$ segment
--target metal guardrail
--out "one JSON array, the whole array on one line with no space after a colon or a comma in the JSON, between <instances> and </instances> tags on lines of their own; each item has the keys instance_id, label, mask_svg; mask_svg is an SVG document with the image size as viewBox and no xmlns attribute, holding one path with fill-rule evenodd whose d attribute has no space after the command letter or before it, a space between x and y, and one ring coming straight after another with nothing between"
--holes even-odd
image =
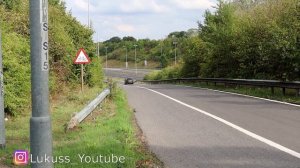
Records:
<instances>
[{"instance_id":1,"label":"metal guardrail","mask_svg":"<svg viewBox=\"0 0 300 168\"><path fill-rule=\"evenodd\" d=\"M105 89L102 93L98 95L96 99L95 99L91 102L82 110L73 117L72 118L68 124L68 128L66 129L71 129L73 128L80 123L98 106L110 93L110 89Z\"/></svg>"},{"instance_id":2,"label":"metal guardrail","mask_svg":"<svg viewBox=\"0 0 300 168\"><path fill-rule=\"evenodd\" d=\"M240 79L236 79L216 78L176 78L176 79L156 80L145 80L141 82L144 82L153 84L172 83L201 83L199 82L213 83L217 86L217 83L221 83L225 84L225 86L229 85L244 86L266 87L272 88L271 89L272 94L274 94L274 88L282 88L283 95L287 94L286 93L286 89L295 89L296 91L296 95L299 96L300 92L300 82L298 81L292 82L288 82L273 80L260 80Z\"/></svg>"}]
</instances>

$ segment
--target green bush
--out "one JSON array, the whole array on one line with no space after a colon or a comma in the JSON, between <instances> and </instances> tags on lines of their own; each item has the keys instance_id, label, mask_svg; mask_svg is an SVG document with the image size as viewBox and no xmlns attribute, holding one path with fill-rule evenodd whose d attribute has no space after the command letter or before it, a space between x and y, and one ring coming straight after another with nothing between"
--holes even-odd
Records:
<instances>
[{"instance_id":1,"label":"green bush","mask_svg":"<svg viewBox=\"0 0 300 168\"><path fill-rule=\"evenodd\" d=\"M167 68L158 73L151 74L146 78L153 79L174 78L174 76L194 77L231 78L262 79L267 79L289 81L300 80L300 17L300 5L299 0L257 0L253 1L243 0L234 0L230 1L220 0L214 12L206 11L204 22L199 24L199 37L190 37L182 41L182 45L179 46L181 53L183 65L181 70L174 69L174 72L169 72L171 68Z\"/></svg>"},{"instance_id":2,"label":"green bush","mask_svg":"<svg viewBox=\"0 0 300 168\"><path fill-rule=\"evenodd\" d=\"M147 80L159 80L168 79L179 78L183 77L181 72L182 66L181 64L177 64L176 66L174 65L175 66L170 66L160 71L155 71L147 75L146 75L144 79Z\"/></svg>"},{"instance_id":3,"label":"green bush","mask_svg":"<svg viewBox=\"0 0 300 168\"><path fill-rule=\"evenodd\" d=\"M31 103L30 96L30 75L29 77L30 72L29 45L29 41L21 36L13 32L8 32L5 30L1 33L6 35L3 36L3 64L4 70L3 68L4 74L5 104L6 112L7 112L13 115L23 112L22 111L25 107L29 107L30 101Z\"/></svg>"},{"instance_id":4,"label":"green bush","mask_svg":"<svg viewBox=\"0 0 300 168\"><path fill-rule=\"evenodd\" d=\"M208 51L206 55L201 68L204 72L200 72L201 76L209 77L242 78L270 79L285 80L300 80L299 62L300 58L299 51L299 16L300 12L299 7L299 1L295 0L261 0L262 3L257 3L257 1L236 1L226 2L220 1L216 13L206 12L204 24L200 24L200 36L208 46Z\"/></svg>"},{"instance_id":5,"label":"green bush","mask_svg":"<svg viewBox=\"0 0 300 168\"><path fill-rule=\"evenodd\" d=\"M102 71L101 62L100 58L95 57L91 59L92 63L86 66L87 72L86 71L87 80L87 84L92 87L97 86L102 88L103 86L103 81L104 75Z\"/></svg>"},{"instance_id":6,"label":"green bush","mask_svg":"<svg viewBox=\"0 0 300 168\"><path fill-rule=\"evenodd\" d=\"M0 27L2 31L3 41L2 47L3 51L5 102L5 112L13 115L17 115L23 113L24 109L30 107L31 102L30 95L31 86L30 83L30 51L29 28L29 0L20 1L18 0L0 0ZM80 24L71 14L66 12L64 4L57 0L49 0L49 46L50 74L49 83L51 94L61 93L66 85L72 85L79 84L80 76L80 71L77 71L77 66L73 65L73 61L79 48L85 48L88 53L96 50L92 40L93 30L90 29ZM93 59L92 64L87 66L88 68L86 82L91 86L97 85L102 86L102 80L103 76L101 70L101 66L98 59Z\"/></svg>"}]
</instances>

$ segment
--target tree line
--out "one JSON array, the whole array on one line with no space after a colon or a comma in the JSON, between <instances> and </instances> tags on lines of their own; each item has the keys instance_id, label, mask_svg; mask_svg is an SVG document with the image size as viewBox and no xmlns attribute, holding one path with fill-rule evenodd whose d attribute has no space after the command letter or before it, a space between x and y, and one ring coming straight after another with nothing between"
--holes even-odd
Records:
<instances>
[{"instance_id":1,"label":"tree line","mask_svg":"<svg viewBox=\"0 0 300 168\"><path fill-rule=\"evenodd\" d=\"M198 37L185 38L179 47L181 52L181 63L176 66L171 66L158 73L151 74L146 78L151 79L162 79L178 77L202 77L225 78L264 79L272 79L286 81L300 80L300 5L299 0L235 0L227 1L219 0L215 12L206 11L204 16L205 18L203 22L199 22Z\"/></svg>"},{"instance_id":2,"label":"tree line","mask_svg":"<svg viewBox=\"0 0 300 168\"><path fill-rule=\"evenodd\" d=\"M118 60L124 62L126 61L126 51L127 49L128 61L134 61L135 57L134 56L135 44L137 47L137 62L148 60L159 62L159 66L156 68L162 68L166 67L171 64L174 60L174 56L175 48L174 42L178 42L184 39L196 36L198 35L198 29L191 29L187 31L171 32L165 39L161 40L141 39L137 39L133 37L129 36L123 37L124 38L118 37L113 37L105 41L100 43L99 51L101 56L106 56L106 50L107 48L108 59ZM179 49L178 50L180 53Z\"/></svg>"}]
</instances>

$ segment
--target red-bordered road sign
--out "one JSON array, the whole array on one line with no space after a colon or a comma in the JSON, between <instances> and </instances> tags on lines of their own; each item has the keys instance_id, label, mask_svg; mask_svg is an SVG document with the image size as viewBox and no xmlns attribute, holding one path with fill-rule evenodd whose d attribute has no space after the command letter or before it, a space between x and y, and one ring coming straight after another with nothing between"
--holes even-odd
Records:
<instances>
[{"instance_id":1,"label":"red-bordered road sign","mask_svg":"<svg viewBox=\"0 0 300 168\"><path fill-rule=\"evenodd\" d=\"M77 53L77 55L73 62L75 63L73 64L89 64L91 62L90 59L87 54L83 48L81 48Z\"/></svg>"}]
</instances>

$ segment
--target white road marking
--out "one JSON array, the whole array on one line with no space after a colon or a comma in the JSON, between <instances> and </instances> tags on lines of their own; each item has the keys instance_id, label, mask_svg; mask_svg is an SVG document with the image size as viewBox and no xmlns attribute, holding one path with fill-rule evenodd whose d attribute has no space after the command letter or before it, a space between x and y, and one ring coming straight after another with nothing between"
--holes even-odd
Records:
<instances>
[{"instance_id":1,"label":"white road marking","mask_svg":"<svg viewBox=\"0 0 300 168\"><path fill-rule=\"evenodd\" d=\"M164 94L159 92L145 87L137 86L139 88L145 89L160 95L165 97L178 103L189 108L201 113L214 119L227 125L247 135L264 143L275 148L280 150L293 156L300 159L300 153L299 153L281 145L277 143L258 135L243 128L234 124L219 117L209 113L203 110L199 109L195 107L180 101L176 99Z\"/></svg>"},{"instance_id":2,"label":"white road marking","mask_svg":"<svg viewBox=\"0 0 300 168\"><path fill-rule=\"evenodd\" d=\"M280 101L274 100L263 98L253 96L242 94L230 92L225 91L217 90L206 88L196 87L192 86L180 85L174 85L177 86L181 86L189 88L201 89L210 90L216 92L224 93L229 94L241 96L251 98L262 100L269 101L269 102L273 102L287 105L298 107L300 107L300 105L289 103Z\"/></svg>"}]
</instances>

